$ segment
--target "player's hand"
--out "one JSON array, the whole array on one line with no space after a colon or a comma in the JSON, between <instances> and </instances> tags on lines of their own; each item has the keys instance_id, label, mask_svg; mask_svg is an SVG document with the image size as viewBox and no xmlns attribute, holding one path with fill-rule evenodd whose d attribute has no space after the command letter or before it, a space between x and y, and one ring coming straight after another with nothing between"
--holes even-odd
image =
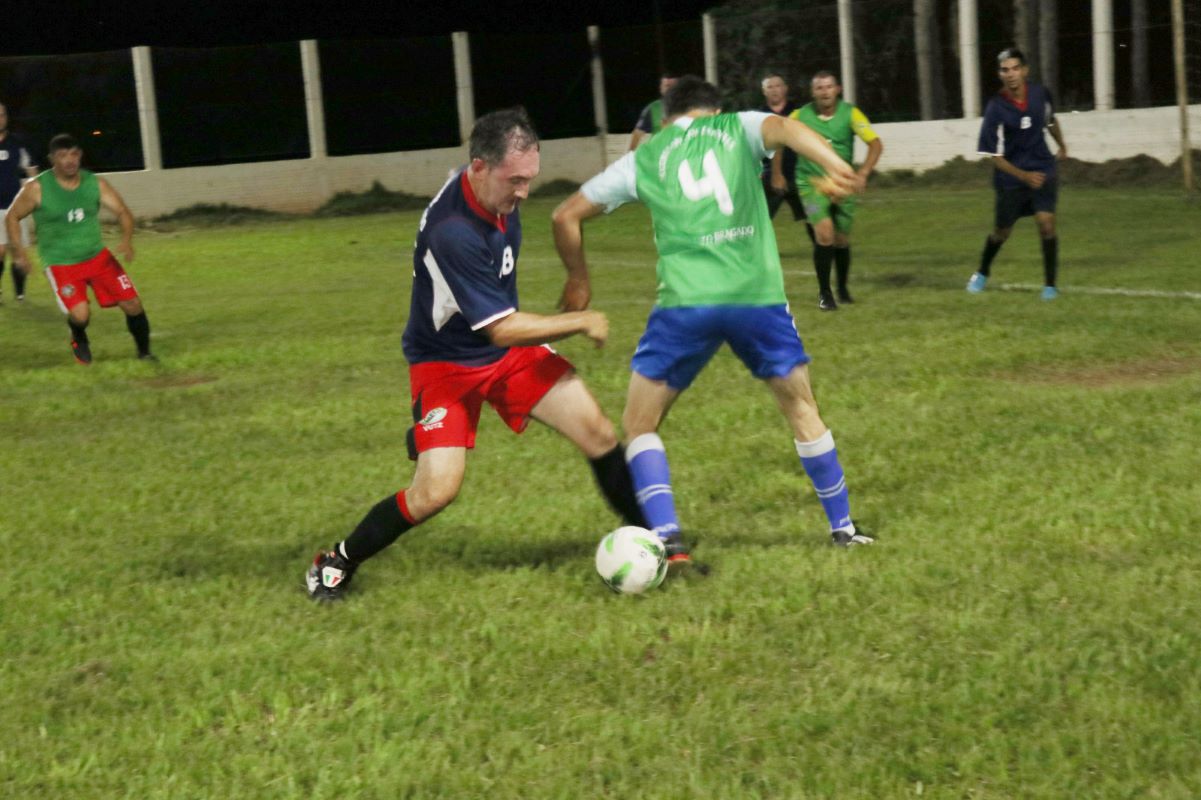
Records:
<instances>
[{"instance_id":1,"label":"player's hand","mask_svg":"<svg viewBox=\"0 0 1201 800\"><path fill-rule=\"evenodd\" d=\"M609 323L605 314L597 311L584 311L584 328L582 332L599 347L603 346L607 338L609 331Z\"/></svg>"},{"instance_id":2,"label":"player's hand","mask_svg":"<svg viewBox=\"0 0 1201 800\"><path fill-rule=\"evenodd\" d=\"M864 179L855 171L847 167L846 170L811 179L811 184L820 192L836 203L854 194L862 192L864 187Z\"/></svg>"},{"instance_id":3,"label":"player's hand","mask_svg":"<svg viewBox=\"0 0 1201 800\"><path fill-rule=\"evenodd\" d=\"M1025 172L1023 178L1024 182L1032 189L1038 189L1042 187L1045 182L1046 178L1045 174L1040 172Z\"/></svg>"},{"instance_id":4,"label":"player's hand","mask_svg":"<svg viewBox=\"0 0 1201 800\"><path fill-rule=\"evenodd\" d=\"M558 303L559 310L567 312L574 311L583 311L588 307L590 300L590 283L587 277L582 278L568 277Z\"/></svg>"},{"instance_id":5,"label":"player's hand","mask_svg":"<svg viewBox=\"0 0 1201 800\"><path fill-rule=\"evenodd\" d=\"M123 241L116 244L115 248L125 262L129 262L134 260L134 249L132 243L127 241Z\"/></svg>"},{"instance_id":6,"label":"player's hand","mask_svg":"<svg viewBox=\"0 0 1201 800\"><path fill-rule=\"evenodd\" d=\"M771 189L778 195L784 195L788 193L788 186L786 178L782 175L776 176L778 175L773 174L770 180Z\"/></svg>"}]
</instances>

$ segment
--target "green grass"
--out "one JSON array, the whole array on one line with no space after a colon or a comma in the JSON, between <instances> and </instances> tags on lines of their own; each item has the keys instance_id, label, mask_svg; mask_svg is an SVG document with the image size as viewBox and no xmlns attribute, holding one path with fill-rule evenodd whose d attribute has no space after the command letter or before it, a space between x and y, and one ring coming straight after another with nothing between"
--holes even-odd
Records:
<instances>
[{"instance_id":1,"label":"green grass","mask_svg":"<svg viewBox=\"0 0 1201 800\"><path fill-rule=\"evenodd\" d=\"M146 301L162 366L137 363L118 311L98 312L92 327L93 367L71 361L64 324L41 277L23 307L0 307L0 541L8 563L0 587L0 784L9 798L897 798L1189 798L1201 795L1201 617L1201 487L1201 300L1087 295L1085 287L1201 291L1195 251L1201 214L1169 192L1066 189L1061 202L1062 299L1044 305L1033 291L962 292L992 218L989 191L881 190L865 197L855 233L855 306L819 316L802 228L777 219L793 309L810 354L815 386L847 471L855 513L880 535L876 546L843 552L827 547L824 519L771 398L726 351L718 355L664 425L681 517L712 574L673 580L643 599L609 595L591 569L595 543L614 526L582 458L565 442L537 425L518 438L486 412L460 500L359 571L351 598L334 608L310 604L300 585L311 552L343 536L374 501L406 484L407 375L400 353L416 213L142 234L131 273ZM560 343L612 417L620 416L630 355L650 306L654 282L648 218L636 208L589 225L596 306L611 315L610 344ZM520 272L524 309L550 312L561 285L546 223L553 199L529 203ZM997 258L993 284L1041 282L1037 238L1027 219Z\"/></svg>"}]
</instances>

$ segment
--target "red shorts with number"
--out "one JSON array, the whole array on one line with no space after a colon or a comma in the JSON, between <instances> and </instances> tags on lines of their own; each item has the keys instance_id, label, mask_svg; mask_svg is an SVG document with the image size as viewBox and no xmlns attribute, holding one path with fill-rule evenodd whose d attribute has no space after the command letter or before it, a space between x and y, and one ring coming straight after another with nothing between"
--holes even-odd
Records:
<instances>
[{"instance_id":1,"label":"red shorts with number","mask_svg":"<svg viewBox=\"0 0 1201 800\"><path fill-rule=\"evenodd\" d=\"M49 266L46 271L48 279L57 296L61 308L65 313L77 305L87 301L87 287L90 286L99 305L106 308L138 297L137 291L123 268L109 250L105 248L92 258L76 264Z\"/></svg>"},{"instance_id":2,"label":"red shorts with number","mask_svg":"<svg viewBox=\"0 0 1201 800\"><path fill-rule=\"evenodd\" d=\"M546 346L512 347L498 362L480 367L465 366L449 362L429 362L412 365L410 370L415 446L418 453L438 447L458 447L473 448L482 405L486 400L512 430L520 434L527 426L531 410L562 376L573 369L571 363Z\"/></svg>"}]
</instances>

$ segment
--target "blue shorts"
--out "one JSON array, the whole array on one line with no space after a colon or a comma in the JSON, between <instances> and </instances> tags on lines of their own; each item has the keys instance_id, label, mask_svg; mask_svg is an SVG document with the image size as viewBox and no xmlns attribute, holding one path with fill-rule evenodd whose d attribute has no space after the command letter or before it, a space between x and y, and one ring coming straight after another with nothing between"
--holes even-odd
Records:
<instances>
[{"instance_id":1,"label":"blue shorts","mask_svg":"<svg viewBox=\"0 0 1201 800\"><path fill-rule=\"evenodd\" d=\"M652 311L631 363L632 370L652 380L665 381L673 390L682 391L690 385L723 343L728 343L735 354L758 379L786 376L795 367L811 360L806 353L787 305L770 306L700 306L667 308L655 307Z\"/></svg>"},{"instance_id":2,"label":"blue shorts","mask_svg":"<svg viewBox=\"0 0 1201 800\"><path fill-rule=\"evenodd\" d=\"M996 189L994 221L996 228L1011 228L1022 216L1031 216L1037 213L1055 213L1057 204L1057 177L1053 174L1048 176L1043 185L1038 190L1025 186Z\"/></svg>"}]
</instances>

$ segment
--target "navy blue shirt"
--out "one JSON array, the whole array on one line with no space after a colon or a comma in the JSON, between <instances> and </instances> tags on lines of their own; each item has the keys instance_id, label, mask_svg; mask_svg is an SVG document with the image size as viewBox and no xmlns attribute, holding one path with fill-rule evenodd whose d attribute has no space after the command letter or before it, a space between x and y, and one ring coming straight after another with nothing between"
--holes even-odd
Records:
<instances>
[{"instance_id":1,"label":"navy blue shirt","mask_svg":"<svg viewBox=\"0 0 1201 800\"><path fill-rule=\"evenodd\" d=\"M1020 106L1007 91L1003 90L990 99L984 113L978 143L978 152L983 155L1002 156L1019 169L1045 173L1049 180L1055 176L1056 160L1046 143L1045 129L1053 117L1053 106L1050 94L1042 85L1028 82L1026 86L1026 102ZM1019 179L999 170L994 171L994 185L1001 189L1025 186Z\"/></svg>"},{"instance_id":2,"label":"navy blue shirt","mask_svg":"<svg viewBox=\"0 0 1201 800\"><path fill-rule=\"evenodd\" d=\"M0 210L7 209L15 198L22 185L22 179L26 177L25 168L33 166L28 151L21 141L10 132L0 142Z\"/></svg>"},{"instance_id":3,"label":"navy blue shirt","mask_svg":"<svg viewBox=\"0 0 1201 800\"><path fill-rule=\"evenodd\" d=\"M435 361L447 361L467 366L482 366L499 360L508 350L494 345L480 329L518 310L515 266L521 243L521 225L518 211L505 216L493 215L481 207L473 194L464 169L453 174L428 206L420 222L414 253L413 268L414 277L410 313L403 337L404 356L412 364Z\"/></svg>"}]
</instances>

